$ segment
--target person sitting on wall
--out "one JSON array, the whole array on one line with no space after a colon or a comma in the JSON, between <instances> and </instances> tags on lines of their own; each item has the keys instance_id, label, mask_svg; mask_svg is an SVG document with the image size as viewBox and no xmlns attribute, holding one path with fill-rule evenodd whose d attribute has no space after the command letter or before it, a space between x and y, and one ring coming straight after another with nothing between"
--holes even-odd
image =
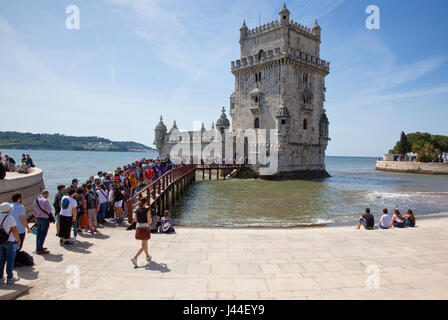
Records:
<instances>
[{"instance_id":1,"label":"person sitting on wall","mask_svg":"<svg viewBox=\"0 0 448 320\"><path fill-rule=\"evenodd\" d=\"M406 227L415 227L415 224L416 220L412 210L409 209L404 217L404 222Z\"/></svg>"},{"instance_id":2,"label":"person sitting on wall","mask_svg":"<svg viewBox=\"0 0 448 320\"><path fill-rule=\"evenodd\" d=\"M0 155L0 180L1 180L5 179L6 175L6 165L3 163L2 158Z\"/></svg>"},{"instance_id":3,"label":"person sitting on wall","mask_svg":"<svg viewBox=\"0 0 448 320\"><path fill-rule=\"evenodd\" d=\"M391 223L391 217L388 213L388 209L384 208L386 209L383 209L383 213L380 219L380 221L378 227L381 229L389 229L389 227Z\"/></svg>"},{"instance_id":4,"label":"person sitting on wall","mask_svg":"<svg viewBox=\"0 0 448 320\"><path fill-rule=\"evenodd\" d=\"M405 227L404 220L403 216L400 213L398 209L394 209L394 214L391 222L390 227L403 228Z\"/></svg>"},{"instance_id":5,"label":"person sitting on wall","mask_svg":"<svg viewBox=\"0 0 448 320\"><path fill-rule=\"evenodd\" d=\"M374 216L370 213L370 209L368 208L365 209L365 214L364 214L359 218L359 222L356 228L359 230L362 224L366 230L370 230L374 229Z\"/></svg>"},{"instance_id":6,"label":"person sitting on wall","mask_svg":"<svg viewBox=\"0 0 448 320\"><path fill-rule=\"evenodd\" d=\"M27 166L25 161L22 161L22 162L18 170L18 173L27 174L28 172L28 166Z\"/></svg>"}]
</instances>

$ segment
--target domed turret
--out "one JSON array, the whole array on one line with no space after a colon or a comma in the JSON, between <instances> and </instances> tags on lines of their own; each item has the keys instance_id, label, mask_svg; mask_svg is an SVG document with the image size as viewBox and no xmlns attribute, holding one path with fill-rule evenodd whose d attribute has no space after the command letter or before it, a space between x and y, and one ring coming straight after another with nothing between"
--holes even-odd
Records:
<instances>
[{"instance_id":1,"label":"domed turret","mask_svg":"<svg viewBox=\"0 0 448 320\"><path fill-rule=\"evenodd\" d=\"M320 37L321 32L321 28L318 24L317 20L316 18L314 26L312 28L312 30L311 30L314 35Z\"/></svg>"},{"instance_id":2,"label":"domed turret","mask_svg":"<svg viewBox=\"0 0 448 320\"><path fill-rule=\"evenodd\" d=\"M246 25L245 21L244 19L242 27L240 29L240 41L247 38L249 30L247 26Z\"/></svg>"},{"instance_id":3,"label":"domed turret","mask_svg":"<svg viewBox=\"0 0 448 320\"><path fill-rule=\"evenodd\" d=\"M155 138L154 143L159 151L159 153L160 153L164 143L167 131L167 129L164 123L163 122L163 118L164 117L160 116L160 120L159 122L155 128Z\"/></svg>"},{"instance_id":4,"label":"domed turret","mask_svg":"<svg viewBox=\"0 0 448 320\"><path fill-rule=\"evenodd\" d=\"M173 131L178 130L177 123L176 125L176 120L174 120L173 125L169 131L169 133L170 135Z\"/></svg>"},{"instance_id":5,"label":"domed turret","mask_svg":"<svg viewBox=\"0 0 448 320\"><path fill-rule=\"evenodd\" d=\"M285 25L289 24L290 12L286 7L286 4L284 3L282 8L280 12L279 13L279 17L280 25Z\"/></svg>"},{"instance_id":6,"label":"domed turret","mask_svg":"<svg viewBox=\"0 0 448 320\"><path fill-rule=\"evenodd\" d=\"M222 131L229 128L230 126L230 122L227 117L225 113L225 109L223 106L222 111L222 113L218 120L217 120L216 124L216 128L220 131Z\"/></svg>"}]
</instances>

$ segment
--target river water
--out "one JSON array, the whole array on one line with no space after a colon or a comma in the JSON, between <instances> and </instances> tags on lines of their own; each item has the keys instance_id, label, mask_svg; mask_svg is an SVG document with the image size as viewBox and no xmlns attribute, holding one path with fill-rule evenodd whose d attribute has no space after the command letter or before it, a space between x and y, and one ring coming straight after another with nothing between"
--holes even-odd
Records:
<instances>
[{"instance_id":1,"label":"river water","mask_svg":"<svg viewBox=\"0 0 448 320\"><path fill-rule=\"evenodd\" d=\"M329 157L325 159L327 170L332 177L320 180L269 181L256 179L242 180L198 181L189 188L187 194L174 208L173 213L177 224L192 226L276 226L285 227L354 221L361 214L365 207L370 207L377 218L383 207L391 209L398 207L403 213L410 207L416 215L448 211L448 176L425 175L383 172L375 171L376 158L356 157ZM144 157L155 157L157 153L121 152L97 152L26 150L3 150L2 155L8 154L19 162L22 153L29 153L37 166L43 169L46 188L50 190L50 197L53 198L58 184L70 184L72 178L78 178L81 182L98 171L111 171L118 167Z\"/></svg>"}]
</instances>

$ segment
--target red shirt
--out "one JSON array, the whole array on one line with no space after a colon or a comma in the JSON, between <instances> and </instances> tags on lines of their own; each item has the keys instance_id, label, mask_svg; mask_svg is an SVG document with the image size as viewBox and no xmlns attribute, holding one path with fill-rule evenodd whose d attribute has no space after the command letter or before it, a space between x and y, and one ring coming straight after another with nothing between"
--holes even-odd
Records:
<instances>
[{"instance_id":1,"label":"red shirt","mask_svg":"<svg viewBox=\"0 0 448 320\"><path fill-rule=\"evenodd\" d=\"M150 179L152 178L154 174L153 170L148 168L147 170L146 168L144 175L145 173L145 177L146 179Z\"/></svg>"}]
</instances>

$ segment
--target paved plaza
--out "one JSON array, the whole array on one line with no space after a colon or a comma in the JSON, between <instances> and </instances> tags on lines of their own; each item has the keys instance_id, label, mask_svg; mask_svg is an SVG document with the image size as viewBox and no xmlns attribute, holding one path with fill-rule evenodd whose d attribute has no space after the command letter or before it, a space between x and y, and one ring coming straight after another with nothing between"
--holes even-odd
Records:
<instances>
[{"instance_id":1,"label":"paved plaza","mask_svg":"<svg viewBox=\"0 0 448 320\"><path fill-rule=\"evenodd\" d=\"M51 254L43 256L34 255L34 235L28 234L24 248L35 257L35 266L18 268L17 272L21 280L14 286L0 285L0 296L4 298L14 298L15 294L22 293L18 299L401 299L448 299L448 213L435 218L418 220L418 227L414 228L370 231L356 230L352 226L285 229L207 229L178 227L176 235L154 234L150 242L150 249L154 260L148 265L141 256L139 260L141 267L134 269L130 260L140 244L134 239L134 232L122 228L106 227L97 235L85 234L79 238L79 243L69 248L60 247L55 236L55 227L51 227L46 244Z\"/></svg>"}]
</instances>

